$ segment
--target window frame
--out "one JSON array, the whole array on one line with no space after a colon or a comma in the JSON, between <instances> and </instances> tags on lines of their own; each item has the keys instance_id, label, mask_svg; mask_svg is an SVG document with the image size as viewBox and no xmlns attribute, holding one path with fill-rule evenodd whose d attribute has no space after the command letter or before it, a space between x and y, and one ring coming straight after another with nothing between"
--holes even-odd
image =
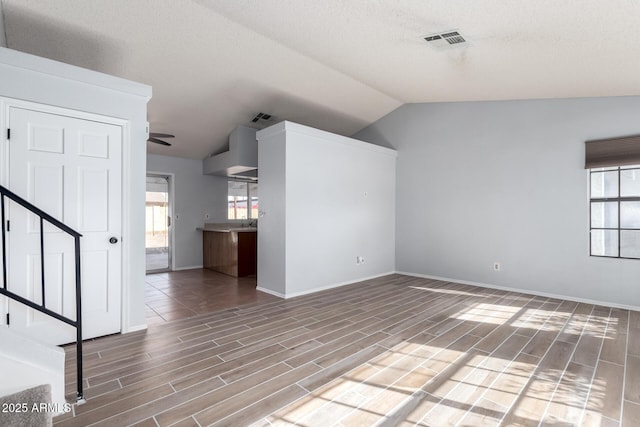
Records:
<instances>
[{"instance_id":1,"label":"window frame","mask_svg":"<svg viewBox=\"0 0 640 427\"><path fill-rule=\"evenodd\" d=\"M259 204L258 196L254 195L251 190L252 183L253 184L257 185L257 181L249 180L245 180L233 179L229 178L227 181L227 203L226 207L227 211L227 221L252 221L257 219L257 216L253 218L252 211L253 211L252 207L254 198ZM246 196L239 196L242 197L247 197L246 201L247 205L246 209L247 213L247 218L230 218L229 215L229 182L240 182L246 185Z\"/></svg>"},{"instance_id":2,"label":"window frame","mask_svg":"<svg viewBox=\"0 0 640 427\"><path fill-rule=\"evenodd\" d=\"M622 171L634 170L640 173L640 165L631 165L627 166L614 166L593 168L589 169L589 255L593 257L605 258L640 260L640 256L636 257L621 256L621 236L623 231L640 231L640 228L630 228L621 226L621 203L626 202L640 202L640 196L621 196L621 186L622 182L621 175ZM617 197L592 197L591 192L593 185L593 175L606 172L616 172L617 176ZM592 207L594 203L617 203L617 227L593 227ZM617 231L617 256L593 254L593 230L598 231Z\"/></svg>"}]
</instances>

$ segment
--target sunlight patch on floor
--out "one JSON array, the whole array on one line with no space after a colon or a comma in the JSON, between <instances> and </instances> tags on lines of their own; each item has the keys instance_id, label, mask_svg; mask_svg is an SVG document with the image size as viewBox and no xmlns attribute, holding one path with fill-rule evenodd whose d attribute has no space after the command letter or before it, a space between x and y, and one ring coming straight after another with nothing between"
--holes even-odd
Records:
<instances>
[{"instance_id":1,"label":"sunlight patch on floor","mask_svg":"<svg viewBox=\"0 0 640 427\"><path fill-rule=\"evenodd\" d=\"M500 325L511 319L521 308L516 306L510 306L494 304L479 303L455 316L456 319L473 321Z\"/></svg>"},{"instance_id":2,"label":"sunlight patch on floor","mask_svg":"<svg viewBox=\"0 0 640 427\"><path fill-rule=\"evenodd\" d=\"M423 290L433 293L452 295L471 296L475 298L485 298L489 296L479 295L476 293L468 292L459 290L451 289L437 288L433 288L414 286L408 286L412 289Z\"/></svg>"}]
</instances>

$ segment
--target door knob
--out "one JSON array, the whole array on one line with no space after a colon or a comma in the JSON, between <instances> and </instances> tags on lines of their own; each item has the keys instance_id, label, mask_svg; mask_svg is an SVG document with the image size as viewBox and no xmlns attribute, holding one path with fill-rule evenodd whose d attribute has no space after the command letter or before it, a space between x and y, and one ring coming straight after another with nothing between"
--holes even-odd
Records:
<instances>
[{"instance_id":1,"label":"door knob","mask_svg":"<svg viewBox=\"0 0 640 427\"><path fill-rule=\"evenodd\" d=\"M110 243L113 244L117 243L118 241L119 240L115 237L111 237L109 240Z\"/></svg>"}]
</instances>

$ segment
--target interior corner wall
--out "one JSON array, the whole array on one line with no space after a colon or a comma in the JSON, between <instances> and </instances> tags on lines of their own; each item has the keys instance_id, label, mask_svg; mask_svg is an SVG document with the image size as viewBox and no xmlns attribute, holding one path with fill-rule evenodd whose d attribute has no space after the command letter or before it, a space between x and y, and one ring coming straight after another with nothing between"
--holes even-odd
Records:
<instances>
[{"instance_id":1,"label":"interior corner wall","mask_svg":"<svg viewBox=\"0 0 640 427\"><path fill-rule=\"evenodd\" d=\"M7 46L6 41L6 33L4 19L3 11L2 7L2 3L0 0L0 47L5 47Z\"/></svg>"},{"instance_id":2,"label":"interior corner wall","mask_svg":"<svg viewBox=\"0 0 640 427\"><path fill-rule=\"evenodd\" d=\"M158 155L148 154L147 159L147 172L172 174L174 179L173 222L174 227L173 232L174 243L173 260L173 268L177 270L193 268L201 268L203 264L202 243L202 232L195 229L203 226L205 222L227 222L227 181L225 177L206 175L202 175L202 161L190 159ZM205 221L205 214L209 214L210 218Z\"/></svg>"},{"instance_id":3,"label":"interior corner wall","mask_svg":"<svg viewBox=\"0 0 640 427\"><path fill-rule=\"evenodd\" d=\"M264 215L260 218L258 254L258 287L289 298L390 273L395 270L395 151L288 122L258 132L260 187L260 209ZM362 257L365 263L356 263L357 257Z\"/></svg>"},{"instance_id":4,"label":"interior corner wall","mask_svg":"<svg viewBox=\"0 0 640 427\"><path fill-rule=\"evenodd\" d=\"M396 267L399 272L470 282L629 307L640 307L640 260L612 259L589 256L589 226L588 173L584 168L584 141L593 139L640 134L640 97L415 104L403 106L357 134L358 138L392 144L398 151L397 180ZM494 262L501 262L501 271L493 271Z\"/></svg>"}]
</instances>

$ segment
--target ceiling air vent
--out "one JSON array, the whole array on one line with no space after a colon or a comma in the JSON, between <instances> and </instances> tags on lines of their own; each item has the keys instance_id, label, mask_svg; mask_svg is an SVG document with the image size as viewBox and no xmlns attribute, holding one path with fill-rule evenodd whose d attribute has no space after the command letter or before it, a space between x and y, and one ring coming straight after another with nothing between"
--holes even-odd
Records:
<instances>
[{"instance_id":1,"label":"ceiling air vent","mask_svg":"<svg viewBox=\"0 0 640 427\"><path fill-rule=\"evenodd\" d=\"M276 117L272 115L263 112L259 112L251 119L251 123L249 125L254 128L262 129L272 125L276 122Z\"/></svg>"},{"instance_id":2,"label":"ceiling air vent","mask_svg":"<svg viewBox=\"0 0 640 427\"><path fill-rule=\"evenodd\" d=\"M424 37L424 40L433 46L438 47L443 47L465 43L467 42L462 35L457 31L451 30L445 32L433 34Z\"/></svg>"},{"instance_id":3,"label":"ceiling air vent","mask_svg":"<svg viewBox=\"0 0 640 427\"><path fill-rule=\"evenodd\" d=\"M251 121L251 122L256 123L259 121L264 120L269 120L273 117L270 115L265 113L259 112Z\"/></svg>"}]
</instances>

